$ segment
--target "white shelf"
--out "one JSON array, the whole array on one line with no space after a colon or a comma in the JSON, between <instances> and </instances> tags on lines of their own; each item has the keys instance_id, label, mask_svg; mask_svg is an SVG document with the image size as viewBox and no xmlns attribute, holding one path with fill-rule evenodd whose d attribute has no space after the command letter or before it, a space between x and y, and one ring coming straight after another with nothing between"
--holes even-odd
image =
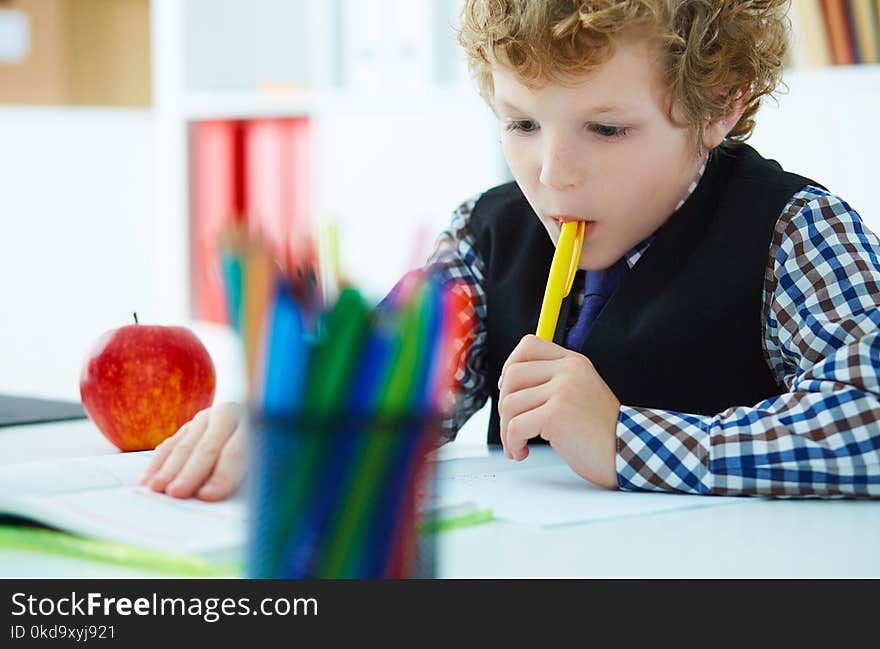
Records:
<instances>
[{"instance_id":1,"label":"white shelf","mask_svg":"<svg viewBox=\"0 0 880 649\"><path fill-rule=\"evenodd\" d=\"M851 64L849 65L807 66L789 66L785 68L785 73L794 72L794 73L827 74L837 76L851 75L855 77L862 75L870 75L880 70L880 64Z\"/></svg>"},{"instance_id":2,"label":"white shelf","mask_svg":"<svg viewBox=\"0 0 880 649\"><path fill-rule=\"evenodd\" d=\"M445 86L425 89L409 93L397 90L387 92L377 91L370 92L362 91L329 90L324 92L208 93L183 93L182 108L177 118L187 121L215 119L253 119L275 117L315 116L333 112L343 112L347 111L393 113L418 113L479 108L483 102L472 87Z\"/></svg>"},{"instance_id":3,"label":"white shelf","mask_svg":"<svg viewBox=\"0 0 880 649\"><path fill-rule=\"evenodd\" d=\"M316 99L313 92L273 92L271 93L189 93L184 95L183 108L180 117L186 120L263 118L285 116L307 116L315 113Z\"/></svg>"},{"instance_id":4,"label":"white shelf","mask_svg":"<svg viewBox=\"0 0 880 649\"><path fill-rule=\"evenodd\" d=\"M435 86L411 90L404 89L369 91L354 91L332 90L325 92L319 102L320 108L325 111L346 111L400 113L430 113L448 111L483 109L488 110L474 88L458 86Z\"/></svg>"},{"instance_id":5,"label":"white shelf","mask_svg":"<svg viewBox=\"0 0 880 649\"><path fill-rule=\"evenodd\" d=\"M880 64L861 64L856 65L809 67L796 67L786 68L783 75L783 82L790 86L797 85L807 85L819 91L827 90L833 87L861 94L880 94Z\"/></svg>"}]
</instances>

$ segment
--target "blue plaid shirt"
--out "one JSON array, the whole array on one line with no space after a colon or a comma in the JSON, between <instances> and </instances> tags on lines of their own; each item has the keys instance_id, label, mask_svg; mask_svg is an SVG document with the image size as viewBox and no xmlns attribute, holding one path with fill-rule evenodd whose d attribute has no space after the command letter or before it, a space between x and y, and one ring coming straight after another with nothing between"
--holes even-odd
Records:
<instances>
[{"instance_id":1,"label":"blue plaid shirt","mask_svg":"<svg viewBox=\"0 0 880 649\"><path fill-rule=\"evenodd\" d=\"M787 391L749 407L733 407L711 416L621 405L618 419L616 467L619 488L627 490L660 490L702 494L792 496L880 496L880 244L855 211L839 197L809 185L793 196L780 215L769 251L763 291L763 343L766 362ZM453 214L451 226L440 235L428 264L450 279L462 279L473 300L472 320L474 335L468 355L456 378L460 386L454 414L445 424L450 437L487 401L486 364L486 299L482 287L485 270L469 228L469 217L478 196L463 203ZM634 266L653 240L653 235L626 254L628 267Z\"/></svg>"}]
</instances>

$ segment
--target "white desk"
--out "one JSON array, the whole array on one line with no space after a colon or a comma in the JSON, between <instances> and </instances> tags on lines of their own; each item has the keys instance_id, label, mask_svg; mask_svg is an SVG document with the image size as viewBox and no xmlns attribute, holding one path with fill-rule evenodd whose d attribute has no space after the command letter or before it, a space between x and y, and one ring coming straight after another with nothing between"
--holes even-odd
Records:
<instances>
[{"instance_id":1,"label":"white desk","mask_svg":"<svg viewBox=\"0 0 880 649\"><path fill-rule=\"evenodd\" d=\"M438 538L438 573L440 577L609 578L749 578L880 578L880 502L829 500L771 500L748 498L740 501L672 512L628 517L553 528L543 528L498 521L442 533ZM90 423L85 421L0 428L0 465L53 458L83 456L117 452ZM0 549L0 577L153 577L162 575L87 561ZM453 445L447 455L468 455L468 447Z\"/></svg>"}]
</instances>

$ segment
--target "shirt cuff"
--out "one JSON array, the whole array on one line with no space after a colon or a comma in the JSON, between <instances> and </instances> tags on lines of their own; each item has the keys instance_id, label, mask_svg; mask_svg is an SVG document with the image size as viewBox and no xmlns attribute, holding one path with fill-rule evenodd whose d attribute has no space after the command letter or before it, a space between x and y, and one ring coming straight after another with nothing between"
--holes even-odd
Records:
<instances>
[{"instance_id":1,"label":"shirt cuff","mask_svg":"<svg viewBox=\"0 0 880 649\"><path fill-rule=\"evenodd\" d=\"M679 413L671 411L621 405L616 431L616 469L619 488L625 490L671 491L695 494L711 494L711 475L709 471L710 425L711 417Z\"/></svg>"}]
</instances>

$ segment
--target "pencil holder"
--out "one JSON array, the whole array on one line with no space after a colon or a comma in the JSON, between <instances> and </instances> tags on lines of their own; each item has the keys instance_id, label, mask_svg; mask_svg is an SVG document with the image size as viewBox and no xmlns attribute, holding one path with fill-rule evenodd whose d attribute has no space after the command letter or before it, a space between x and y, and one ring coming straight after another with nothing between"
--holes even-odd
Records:
<instances>
[{"instance_id":1,"label":"pencil holder","mask_svg":"<svg viewBox=\"0 0 880 649\"><path fill-rule=\"evenodd\" d=\"M271 418L251 411L249 425L252 432L249 538L247 574L253 578L431 578L435 573L433 534L418 532L424 520L424 503L430 500L433 478L425 455L435 447L439 429L437 419L429 415L381 416L367 413L320 417Z\"/></svg>"}]
</instances>

